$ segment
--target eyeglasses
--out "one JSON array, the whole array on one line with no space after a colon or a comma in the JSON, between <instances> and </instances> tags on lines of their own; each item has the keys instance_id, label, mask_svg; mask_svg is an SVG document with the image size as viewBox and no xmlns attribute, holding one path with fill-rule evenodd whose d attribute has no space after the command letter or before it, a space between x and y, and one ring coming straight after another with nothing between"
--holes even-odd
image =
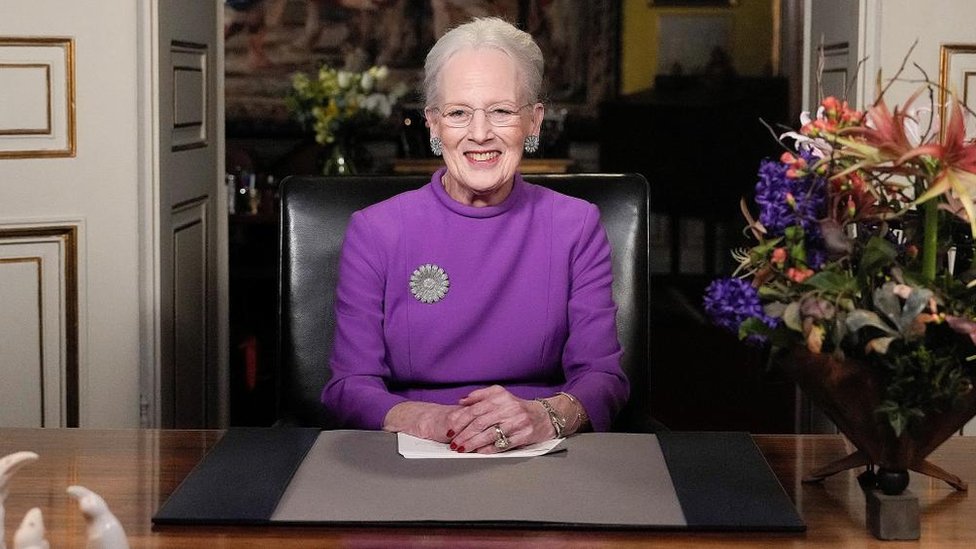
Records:
<instances>
[{"instance_id":1,"label":"eyeglasses","mask_svg":"<svg viewBox=\"0 0 976 549\"><path fill-rule=\"evenodd\" d=\"M489 123L494 126L499 127L513 126L519 123L521 110L534 104L528 103L519 107L514 107L504 104L494 105L484 108L475 108L461 104L449 104L442 107L433 107L432 110L438 111L445 124L451 127L460 128L467 127L472 120L476 111L483 111Z\"/></svg>"}]
</instances>

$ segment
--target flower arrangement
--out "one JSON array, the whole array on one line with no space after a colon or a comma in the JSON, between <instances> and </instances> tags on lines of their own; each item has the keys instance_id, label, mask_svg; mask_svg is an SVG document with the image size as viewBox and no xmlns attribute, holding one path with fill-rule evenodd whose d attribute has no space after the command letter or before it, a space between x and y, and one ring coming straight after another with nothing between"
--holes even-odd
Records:
<instances>
[{"instance_id":1,"label":"flower arrangement","mask_svg":"<svg viewBox=\"0 0 976 549\"><path fill-rule=\"evenodd\" d=\"M292 76L292 87L286 100L288 106L303 126L314 130L317 142L324 145L336 142L337 138L348 137L359 129L377 124L390 116L395 105L406 92L406 87L401 83L386 91L382 88L390 71L384 66L374 66L363 72L353 72L322 66L314 78L304 73L297 73Z\"/></svg>"},{"instance_id":2,"label":"flower arrangement","mask_svg":"<svg viewBox=\"0 0 976 549\"><path fill-rule=\"evenodd\" d=\"M778 137L786 150L779 158L762 160L755 194L756 216L743 199L742 209L756 246L732 252L739 264L733 277L713 281L705 291L704 308L712 321L751 343L769 344L778 349L805 347L807 353L859 360L879 374L881 401L875 412L899 437L927 415L950 409L972 391L976 370L976 264L973 260L973 237L976 233L976 144L965 139L964 109L952 93L927 80L904 104L889 110L883 88L875 102L863 112L832 96L824 99L815 117L803 113L800 130L787 132ZM927 96L927 108L915 108L916 101Z\"/></svg>"}]
</instances>

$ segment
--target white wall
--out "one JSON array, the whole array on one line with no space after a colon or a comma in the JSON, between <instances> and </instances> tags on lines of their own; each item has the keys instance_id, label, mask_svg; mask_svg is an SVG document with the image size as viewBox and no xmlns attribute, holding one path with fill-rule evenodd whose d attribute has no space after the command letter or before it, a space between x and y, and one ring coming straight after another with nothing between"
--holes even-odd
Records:
<instances>
[{"instance_id":1,"label":"white wall","mask_svg":"<svg viewBox=\"0 0 976 549\"><path fill-rule=\"evenodd\" d=\"M139 425L139 189L140 185L138 96L137 3L131 0L66 1L62 0L3 0L0 4L0 37L69 37L74 38L77 139L75 158L0 159L0 228L31 225L78 224L78 350L81 427L134 427ZM0 314L15 320L20 312L0 305ZM16 345L8 339L3 345Z\"/></svg>"},{"instance_id":2,"label":"white wall","mask_svg":"<svg viewBox=\"0 0 976 549\"><path fill-rule=\"evenodd\" d=\"M967 44L976 48L976 3L971 0L929 0L925 2L914 0L861 0L864 17L862 28L864 48L861 53L865 60L861 76L861 104L868 104L874 100L877 89L875 82L877 71L881 69L883 78L894 76L913 43L918 40L903 76L919 79L922 75L910 65L918 63L932 80L938 81L940 74L940 47L947 44ZM918 85L898 83L891 88L889 105L906 100Z\"/></svg>"}]
</instances>

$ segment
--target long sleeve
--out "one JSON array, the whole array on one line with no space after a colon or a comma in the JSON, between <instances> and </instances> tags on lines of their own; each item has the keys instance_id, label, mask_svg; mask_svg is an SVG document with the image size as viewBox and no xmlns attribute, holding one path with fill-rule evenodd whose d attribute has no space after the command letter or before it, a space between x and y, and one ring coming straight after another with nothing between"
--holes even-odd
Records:
<instances>
[{"instance_id":1,"label":"long sleeve","mask_svg":"<svg viewBox=\"0 0 976 549\"><path fill-rule=\"evenodd\" d=\"M330 361L332 376L323 391L322 400L328 410L345 428L380 429L387 412L396 404L407 399L390 393L386 384L392 375L387 363L383 329L384 289L386 282L386 261L364 214L358 211L352 217L348 226L341 255L336 293L336 329L333 352Z\"/></svg>"},{"instance_id":2,"label":"long sleeve","mask_svg":"<svg viewBox=\"0 0 976 549\"><path fill-rule=\"evenodd\" d=\"M625 403L629 395L629 384L619 365L622 352L618 341L615 321L616 307L612 298L612 271L611 250L604 229L599 221L599 212L595 206L589 205L570 259L571 280L568 307L568 336L563 347L562 361L566 379L564 390L577 397L588 412L593 430L604 431L608 429L613 419Z\"/></svg>"}]
</instances>

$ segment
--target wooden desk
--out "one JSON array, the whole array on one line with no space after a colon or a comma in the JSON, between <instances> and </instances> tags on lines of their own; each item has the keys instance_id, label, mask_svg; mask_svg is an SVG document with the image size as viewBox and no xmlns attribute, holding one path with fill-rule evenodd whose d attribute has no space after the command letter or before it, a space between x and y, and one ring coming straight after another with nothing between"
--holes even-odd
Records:
<instances>
[{"instance_id":1,"label":"wooden desk","mask_svg":"<svg viewBox=\"0 0 976 549\"><path fill-rule=\"evenodd\" d=\"M953 490L941 482L914 475L910 489L919 494L922 513L922 540L917 543L880 542L871 537L864 525L864 501L853 472L839 474L818 485L802 485L799 480L804 472L847 454L851 449L839 435L764 435L754 437L808 525L806 534L639 532L401 528L173 527L152 531L150 518L158 507L220 436L220 431L96 430L0 429L0 456L24 449L37 452L41 459L20 469L12 481L6 507L8 541L28 508L41 507L52 548L84 548L84 522L74 502L63 491L70 484L81 484L103 495L126 529L132 548L183 548L187 549L337 547L600 547L609 548L666 547L911 547L976 548L976 498ZM971 483L976 482L976 438L952 438L932 456L933 461Z\"/></svg>"}]
</instances>

